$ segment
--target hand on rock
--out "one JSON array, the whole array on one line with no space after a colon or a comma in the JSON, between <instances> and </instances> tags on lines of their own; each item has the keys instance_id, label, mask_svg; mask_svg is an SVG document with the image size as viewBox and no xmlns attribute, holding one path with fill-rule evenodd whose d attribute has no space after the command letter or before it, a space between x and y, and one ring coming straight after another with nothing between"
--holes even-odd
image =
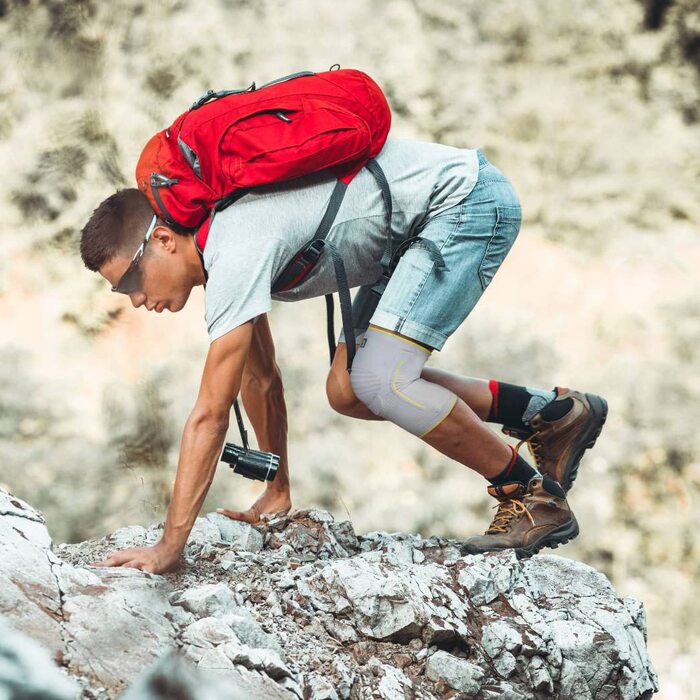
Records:
<instances>
[{"instance_id":1,"label":"hand on rock","mask_svg":"<svg viewBox=\"0 0 700 700\"><path fill-rule=\"evenodd\" d=\"M92 566L117 567L121 566L138 569L156 574L176 569L180 559L181 549L173 549L165 546L162 541L151 547L135 547L112 553L105 560L93 563Z\"/></svg>"}]
</instances>

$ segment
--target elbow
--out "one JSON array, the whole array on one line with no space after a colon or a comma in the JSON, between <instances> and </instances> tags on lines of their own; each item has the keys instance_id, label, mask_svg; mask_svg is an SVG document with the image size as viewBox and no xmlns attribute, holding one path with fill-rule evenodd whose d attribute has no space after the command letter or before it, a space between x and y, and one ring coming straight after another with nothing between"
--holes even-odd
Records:
<instances>
[{"instance_id":1,"label":"elbow","mask_svg":"<svg viewBox=\"0 0 700 700\"><path fill-rule=\"evenodd\" d=\"M284 389L281 372L273 372L264 376L252 374L248 372L244 374L241 389L247 394L259 394L263 395L280 394L284 394Z\"/></svg>"},{"instance_id":2,"label":"elbow","mask_svg":"<svg viewBox=\"0 0 700 700\"><path fill-rule=\"evenodd\" d=\"M263 390L268 394L284 394L284 387L281 375L273 375L263 386Z\"/></svg>"},{"instance_id":3,"label":"elbow","mask_svg":"<svg viewBox=\"0 0 700 700\"><path fill-rule=\"evenodd\" d=\"M222 411L196 409L191 414L188 421L192 427L205 429L214 432L221 432L225 434L229 426L229 411L224 412Z\"/></svg>"}]
</instances>

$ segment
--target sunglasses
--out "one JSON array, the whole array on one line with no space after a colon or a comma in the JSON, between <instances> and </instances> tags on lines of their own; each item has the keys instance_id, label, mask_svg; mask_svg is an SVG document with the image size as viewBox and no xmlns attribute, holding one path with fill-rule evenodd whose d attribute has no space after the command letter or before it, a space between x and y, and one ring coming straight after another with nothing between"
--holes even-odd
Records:
<instances>
[{"instance_id":1,"label":"sunglasses","mask_svg":"<svg viewBox=\"0 0 700 700\"><path fill-rule=\"evenodd\" d=\"M129 294L136 291L140 288L141 280L141 271L139 267L140 260L143 256L146 245L156 225L158 218L157 214L154 214L144 238L143 241L136 252L128 268L121 277L116 286L111 286L111 291L125 294Z\"/></svg>"}]
</instances>

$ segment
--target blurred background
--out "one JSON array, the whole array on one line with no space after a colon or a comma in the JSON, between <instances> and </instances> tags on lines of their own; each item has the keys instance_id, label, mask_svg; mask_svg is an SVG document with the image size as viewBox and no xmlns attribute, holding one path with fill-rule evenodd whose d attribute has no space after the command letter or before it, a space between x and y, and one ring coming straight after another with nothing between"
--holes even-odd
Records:
<instances>
[{"instance_id":1,"label":"blurred background","mask_svg":"<svg viewBox=\"0 0 700 700\"><path fill-rule=\"evenodd\" d=\"M149 314L110 292L105 280L81 266L78 233L95 206L118 187L130 186L141 146L207 89L240 88L302 70L326 70L334 63L367 71L384 88L394 113L391 135L480 149L511 178L522 199L524 220L518 240L476 309L428 364L468 375L548 388L557 384L604 395L610 404L608 422L594 450L586 453L570 501L582 527L580 537L555 553L581 560L607 573L619 594L639 597L647 607L650 656L660 674L661 698L700 698L696 668L700 665L699 528L700 447L697 441L700 380L700 6L696 0L415 0L334 2L318 0L181 2L0 0L0 160L8 166L0 183L0 484L45 512L55 542L99 537L122 525L161 521L165 516L183 425L195 401L208 344L200 287L179 314ZM293 508L319 507L352 521L358 534L377 529L463 538L484 531L493 513L483 479L389 422L363 422L334 413L324 397L328 359L322 297L295 303L274 302L270 317L287 396ZM236 476L222 463L204 508L247 509L263 486ZM233 416L228 439L240 441Z\"/></svg>"}]
</instances>

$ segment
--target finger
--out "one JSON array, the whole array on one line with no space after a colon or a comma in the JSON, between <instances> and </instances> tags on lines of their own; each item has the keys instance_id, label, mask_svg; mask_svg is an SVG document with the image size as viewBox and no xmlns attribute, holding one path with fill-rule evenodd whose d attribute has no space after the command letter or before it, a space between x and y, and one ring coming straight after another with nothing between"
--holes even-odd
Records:
<instances>
[{"instance_id":1,"label":"finger","mask_svg":"<svg viewBox=\"0 0 700 700\"><path fill-rule=\"evenodd\" d=\"M251 508L247 511L233 511L221 508L216 512L235 520L238 520L250 523L254 523L258 521L259 517L257 511Z\"/></svg>"},{"instance_id":2,"label":"finger","mask_svg":"<svg viewBox=\"0 0 700 700\"><path fill-rule=\"evenodd\" d=\"M106 559L95 564L97 566L117 567L122 565L133 557L135 553L133 548L115 552L114 552L107 556Z\"/></svg>"},{"instance_id":3,"label":"finger","mask_svg":"<svg viewBox=\"0 0 700 700\"><path fill-rule=\"evenodd\" d=\"M119 559L116 552L115 554L110 555L105 559L97 562L93 562L91 566L112 567L119 566L120 564Z\"/></svg>"},{"instance_id":4,"label":"finger","mask_svg":"<svg viewBox=\"0 0 700 700\"><path fill-rule=\"evenodd\" d=\"M128 561L121 565L127 568L142 569L142 568L145 564L145 562L135 559Z\"/></svg>"}]
</instances>

